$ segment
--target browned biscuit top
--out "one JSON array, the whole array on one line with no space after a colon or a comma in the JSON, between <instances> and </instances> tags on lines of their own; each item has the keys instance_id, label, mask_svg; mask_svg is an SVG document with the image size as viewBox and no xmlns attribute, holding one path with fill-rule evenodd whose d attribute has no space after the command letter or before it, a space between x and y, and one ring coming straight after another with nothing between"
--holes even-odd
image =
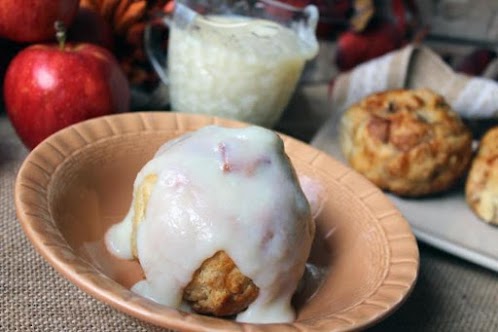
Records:
<instances>
[{"instance_id":1,"label":"browned biscuit top","mask_svg":"<svg viewBox=\"0 0 498 332\"><path fill-rule=\"evenodd\" d=\"M408 196L418 196L445 190L454 183L457 178L461 176L466 169L471 156L471 133L458 116L445 101L443 97L427 89L417 90L391 90L370 95L348 109L342 117L340 125L340 141L342 150L349 164L380 187L398 194Z\"/></svg>"},{"instance_id":2,"label":"browned biscuit top","mask_svg":"<svg viewBox=\"0 0 498 332\"><path fill-rule=\"evenodd\" d=\"M498 225L498 126L487 131L480 143L478 152L473 161L466 183L465 189L467 202L476 215L486 222Z\"/></svg>"}]
</instances>

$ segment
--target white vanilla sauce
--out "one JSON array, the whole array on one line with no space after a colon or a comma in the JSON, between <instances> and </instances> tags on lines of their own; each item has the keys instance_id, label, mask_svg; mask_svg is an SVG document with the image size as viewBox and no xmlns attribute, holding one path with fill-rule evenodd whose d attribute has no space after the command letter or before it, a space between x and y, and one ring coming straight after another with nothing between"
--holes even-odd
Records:
<instances>
[{"instance_id":1,"label":"white vanilla sauce","mask_svg":"<svg viewBox=\"0 0 498 332\"><path fill-rule=\"evenodd\" d=\"M183 112L193 112L221 116L270 127L279 118L295 88L306 61L317 55L318 47L314 35L309 36L310 40L306 40L291 29L268 20L230 16L201 16L197 15L189 28L171 25L169 37L168 60L169 83L171 102L174 109Z\"/></svg>"}]
</instances>

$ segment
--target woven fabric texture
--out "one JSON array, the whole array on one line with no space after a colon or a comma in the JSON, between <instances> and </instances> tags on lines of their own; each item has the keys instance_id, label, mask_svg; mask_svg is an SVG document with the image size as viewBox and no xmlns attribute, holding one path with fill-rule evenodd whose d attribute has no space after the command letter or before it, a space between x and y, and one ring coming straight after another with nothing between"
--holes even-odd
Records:
<instances>
[{"instance_id":1,"label":"woven fabric texture","mask_svg":"<svg viewBox=\"0 0 498 332\"><path fill-rule=\"evenodd\" d=\"M13 199L13 193L16 174L27 152L15 135L5 115L0 115L0 331L166 331L128 316L94 299L74 286L55 271L33 248L25 236L16 217ZM370 330L376 331L498 331L498 317L496 310L498 303L498 275L494 273L421 244L421 263L419 279L412 294L396 313Z\"/></svg>"}]
</instances>

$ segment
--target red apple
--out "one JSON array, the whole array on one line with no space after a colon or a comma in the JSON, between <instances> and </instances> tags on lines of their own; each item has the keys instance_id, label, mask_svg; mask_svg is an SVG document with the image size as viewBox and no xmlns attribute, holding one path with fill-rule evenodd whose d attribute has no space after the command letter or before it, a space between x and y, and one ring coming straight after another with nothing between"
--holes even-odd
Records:
<instances>
[{"instance_id":1,"label":"red apple","mask_svg":"<svg viewBox=\"0 0 498 332\"><path fill-rule=\"evenodd\" d=\"M46 45L41 44L28 47L17 54L8 67L4 84L4 95L6 111L16 131L26 146L31 149L51 134L69 125L91 118L118 112L124 112L129 110L130 98L129 84L122 70L111 53L100 46L89 44L82 44L66 45L63 49L58 45Z\"/></svg>"},{"instance_id":2,"label":"red apple","mask_svg":"<svg viewBox=\"0 0 498 332\"><path fill-rule=\"evenodd\" d=\"M79 4L79 0L0 0L0 37L19 42L39 42L52 39L54 35L54 22L58 20L64 22L66 27L70 26L76 14Z\"/></svg>"}]
</instances>

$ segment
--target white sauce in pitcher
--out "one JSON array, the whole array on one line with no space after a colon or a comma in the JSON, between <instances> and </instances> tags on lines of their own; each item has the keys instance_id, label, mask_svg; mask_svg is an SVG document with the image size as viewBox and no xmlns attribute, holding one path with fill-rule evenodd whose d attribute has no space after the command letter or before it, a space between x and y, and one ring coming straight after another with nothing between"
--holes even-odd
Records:
<instances>
[{"instance_id":1,"label":"white sauce in pitcher","mask_svg":"<svg viewBox=\"0 0 498 332\"><path fill-rule=\"evenodd\" d=\"M157 174L158 179L151 193L146 210L146 216L139 226L137 234L138 258L147 278L134 286L133 290L157 302L177 308L181 305L183 288L190 282L193 274L203 261L223 249L232 259L243 274L252 279L261 292L248 309L237 316L238 321L263 323L292 321L296 318L290 304L291 298L303 273L313 239L315 227L310 214L310 208L290 163L284 152L282 141L274 132L258 127L232 129L209 126L162 146L152 160L148 162L138 174L134 185L136 189L148 174ZM108 249L119 257L131 259L130 239L134 205L123 222L112 227L105 237Z\"/></svg>"},{"instance_id":2,"label":"white sauce in pitcher","mask_svg":"<svg viewBox=\"0 0 498 332\"><path fill-rule=\"evenodd\" d=\"M306 61L316 55L318 48L316 41L305 41L294 31L276 23L266 20L233 16L196 16L193 23L187 27L179 27L173 23L170 28L168 55L168 67L170 83L170 99L175 111L201 113L230 118L265 126L271 126L277 121L293 93Z\"/></svg>"}]
</instances>

